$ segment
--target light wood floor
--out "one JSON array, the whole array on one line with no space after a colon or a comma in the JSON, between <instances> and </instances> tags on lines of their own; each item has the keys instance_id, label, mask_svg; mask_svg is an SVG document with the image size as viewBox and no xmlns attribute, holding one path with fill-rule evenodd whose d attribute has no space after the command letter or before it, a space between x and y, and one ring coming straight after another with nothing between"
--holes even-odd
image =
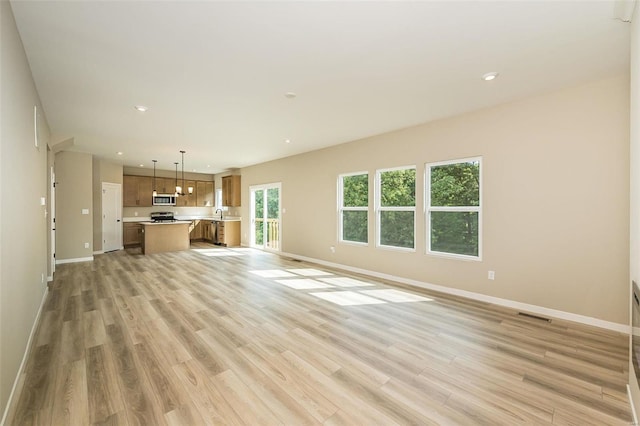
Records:
<instances>
[{"instance_id":1,"label":"light wood floor","mask_svg":"<svg viewBox=\"0 0 640 426\"><path fill-rule=\"evenodd\" d=\"M626 394L627 338L623 335L556 320L550 323L519 316L510 310L399 285L393 285L271 255L199 245L202 250L141 256L135 249L100 255L93 262L59 266L17 394L9 413L7 425L191 425L208 424L255 425L358 424L420 424L500 425L535 424L580 425L631 424L631 415ZM350 300L370 300L372 294L360 291L391 288L432 300L388 303L374 295L375 304L340 306L310 293L349 290ZM375 284L367 287L292 289L313 285L307 267ZM267 277L283 271L293 269L293 277Z\"/></svg>"}]
</instances>

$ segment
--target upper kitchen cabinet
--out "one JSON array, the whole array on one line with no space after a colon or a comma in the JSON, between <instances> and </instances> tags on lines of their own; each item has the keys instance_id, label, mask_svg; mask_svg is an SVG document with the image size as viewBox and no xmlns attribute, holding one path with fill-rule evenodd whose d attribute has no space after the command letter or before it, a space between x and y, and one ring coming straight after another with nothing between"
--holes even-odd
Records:
<instances>
[{"instance_id":1,"label":"upper kitchen cabinet","mask_svg":"<svg viewBox=\"0 0 640 426\"><path fill-rule=\"evenodd\" d=\"M222 177L222 188L223 206L233 207L237 207L241 205L241 175L231 175Z\"/></svg>"},{"instance_id":2,"label":"upper kitchen cabinet","mask_svg":"<svg viewBox=\"0 0 640 426\"><path fill-rule=\"evenodd\" d=\"M197 181L196 186L196 203L198 207L209 207L213 206L214 198L214 183L205 181Z\"/></svg>"},{"instance_id":3,"label":"upper kitchen cabinet","mask_svg":"<svg viewBox=\"0 0 640 426\"><path fill-rule=\"evenodd\" d=\"M123 175L123 207L152 207L152 202L153 178L145 176L135 176Z\"/></svg>"},{"instance_id":4,"label":"upper kitchen cabinet","mask_svg":"<svg viewBox=\"0 0 640 426\"><path fill-rule=\"evenodd\" d=\"M196 182L192 180L184 180L184 187L182 187L182 192L186 195L180 195L176 200L176 206L185 207L196 207ZM193 188L193 193L189 194L188 190L189 186ZM182 181L180 179L177 184L182 185Z\"/></svg>"},{"instance_id":5,"label":"upper kitchen cabinet","mask_svg":"<svg viewBox=\"0 0 640 426\"><path fill-rule=\"evenodd\" d=\"M156 177L156 190L158 194L175 194L175 178L166 178Z\"/></svg>"}]
</instances>

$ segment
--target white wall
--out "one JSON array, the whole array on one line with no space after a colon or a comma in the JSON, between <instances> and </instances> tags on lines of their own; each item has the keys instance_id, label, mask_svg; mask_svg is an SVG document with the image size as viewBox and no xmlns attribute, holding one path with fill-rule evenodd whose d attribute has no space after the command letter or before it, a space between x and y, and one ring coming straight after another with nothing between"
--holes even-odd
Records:
<instances>
[{"instance_id":1,"label":"white wall","mask_svg":"<svg viewBox=\"0 0 640 426\"><path fill-rule=\"evenodd\" d=\"M282 248L284 252L395 276L594 318L622 325L628 324L629 212L629 102L628 87L629 76L625 74L487 109L305 154L242 169L242 188L243 244L248 244L249 186L282 181L282 206L287 210L283 215ZM417 171L417 251L411 253L375 248L372 228L368 247L337 243L337 176L342 173L368 171L372 177L378 169L415 164ZM424 163L474 156L483 156L483 258L482 262L455 260L425 255L424 190ZM495 282L487 279L488 269L496 272ZM331 253L330 246L336 246L336 253Z\"/></svg>"},{"instance_id":2,"label":"white wall","mask_svg":"<svg viewBox=\"0 0 640 426\"><path fill-rule=\"evenodd\" d=\"M45 206L41 206L41 197L47 197L47 147L49 131L39 98L9 4L6 0L1 0L0 5L0 88L1 92L0 129L0 415L4 412L25 351L46 288L47 262L47 221L45 217ZM39 150L34 146L34 104L41 110L40 133L41 137Z\"/></svg>"}]
</instances>

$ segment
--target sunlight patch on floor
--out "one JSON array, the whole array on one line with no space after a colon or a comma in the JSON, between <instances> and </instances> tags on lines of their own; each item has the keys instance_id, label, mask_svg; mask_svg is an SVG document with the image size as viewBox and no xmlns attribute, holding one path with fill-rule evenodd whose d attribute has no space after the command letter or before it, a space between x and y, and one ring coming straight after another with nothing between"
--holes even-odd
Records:
<instances>
[{"instance_id":1,"label":"sunlight patch on floor","mask_svg":"<svg viewBox=\"0 0 640 426\"><path fill-rule=\"evenodd\" d=\"M287 279L285 280L274 280L278 283L294 289L311 289L326 288L330 288L333 286L311 279Z\"/></svg>"},{"instance_id":2,"label":"sunlight patch on floor","mask_svg":"<svg viewBox=\"0 0 640 426\"><path fill-rule=\"evenodd\" d=\"M375 290L364 290L360 291L360 293L391 302L399 303L412 302L429 301L433 301L433 299L428 298L405 292L397 290L391 289L379 289Z\"/></svg>"},{"instance_id":3,"label":"sunlight patch on floor","mask_svg":"<svg viewBox=\"0 0 640 426\"><path fill-rule=\"evenodd\" d=\"M355 287L374 286L374 284L362 281L347 277L337 277L333 278L319 278L319 280L328 284L339 287Z\"/></svg>"},{"instance_id":4,"label":"sunlight patch on floor","mask_svg":"<svg viewBox=\"0 0 640 426\"><path fill-rule=\"evenodd\" d=\"M316 292L308 293L314 296L342 306L364 305L377 304L383 304L388 302L351 291L340 291L338 292Z\"/></svg>"},{"instance_id":5,"label":"sunlight patch on floor","mask_svg":"<svg viewBox=\"0 0 640 426\"><path fill-rule=\"evenodd\" d=\"M249 271L249 272L262 277L269 278L293 277L294 277L298 276L294 274L283 270L252 270L254 271Z\"/></svg>"},{"instance_id":6,"label":"sunlight patch on floor","mask_svg":"<svg viewBox=\"0 0 640 426\"><path fill-rule=\"evenodd\" d=\"M305 268L303 269L287 269L288 272L291 272L299 275L306 276L326 276L335 275L332 273L315 269L311 268Z\"/></svg>"},{"instance_id":7,"label":"sunlight patch on floor","mask_svg":"<svg viewBox=\"0 0 640 426\"><path fill-rule=\"evenodd\" d=\"M243 256L243 253L239 253L226 249L191 249L194 251L205 256L210 257L217 257L238 256Z\"/></svg>"}]
</instances>

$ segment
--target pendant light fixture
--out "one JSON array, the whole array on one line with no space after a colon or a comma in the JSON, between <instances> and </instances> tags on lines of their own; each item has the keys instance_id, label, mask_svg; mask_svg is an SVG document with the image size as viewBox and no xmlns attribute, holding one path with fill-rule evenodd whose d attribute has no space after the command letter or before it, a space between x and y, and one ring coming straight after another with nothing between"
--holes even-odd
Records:
<instances>
[{"instance_id":1,"label":"pendant light fixture","mask_svg":"<svg viewBox=\"0 0 640 426\"><path fill-rule=\"evenodd\" d=\"M156 183L156 166L157 160L152 160L154 169L153 186L153 191L152 193L153 197L157 196Z\"/></svg>"},{"instance_id":2,"label":"pendant light fixture","mask_svg":"<svg viewBox=\"0 0 640 426\"><path fill-rule=\"evenodd\" d=\"M177 197L180 195L182 187L178 186L178 162L175 162L175 194L173 194Z\"/></svg>"},{"instance_id":3,"label":"pendant light fixture","mask_svg":"<svg viewBox=\"0 0 640 426\"><path fill-rule=\"evenodd\" d=\"M187 151L181 150L180 151L182 158L182 185L180 188L180 192L179 190L181 196L187 195L183 192L181 191L185 188L184 171L184 155ZM190 186L190 187L186 188L188 189L188 195L193 195L193 192L194 188Z\"/></svg>"}]
</instances>

